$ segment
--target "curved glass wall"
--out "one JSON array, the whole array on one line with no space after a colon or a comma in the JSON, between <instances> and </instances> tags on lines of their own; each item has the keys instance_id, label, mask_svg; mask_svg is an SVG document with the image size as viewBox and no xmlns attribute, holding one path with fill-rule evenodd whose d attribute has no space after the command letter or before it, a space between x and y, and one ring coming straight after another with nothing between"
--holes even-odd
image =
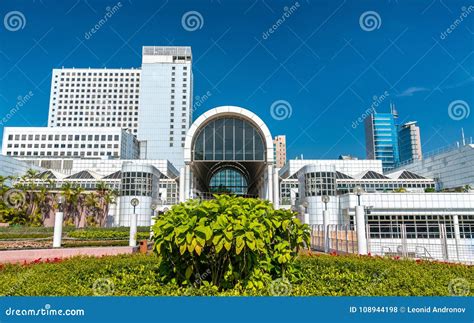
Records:
<instances>
[{"instance_id":1,"label":"curved glass wall","mask_svg":"<svg viewBox=\"0 0 474 323\"><path fill-rule=\"evenodd\" d=\"M321 196L325 195L332 196L336 195L336 184L335 186L336 181L334 172L312 172L304 174L305 186L305 196Z\"/></svg>"},{"instance_id":2,"label":"curved glass wall","mask_svg":"<svg viewBox=\"0 0 474 323\"><path fill-rule=\"evenodd\" d=\"M218 119L212 121L202 128L200 132L197 136L193 148L193 159L204 161L220 161L224 160L239 161L264 161L265 156L264 152L265 148L263 140L259 132L253 125L246 121L236 118L229 117Z\"/></svg>"},{"instance_id":3,"label":"curved glass wall","mask_svg":"<svg viewBox=\"0 0 474 323\"><path fill-rule=\"evenodd\" d=\"M211 192L226 193L243 194L247 194L248 187L246 178L241 172L236 169L232 168L224 168L215 173L212 177L209 184L209 188Z\"/></svg>"},{"instance_id":4,"label":"curved glass wall","mask_svg":"<svg viewBox=\"0 0 474 323\"><path fill-rule=\"evenodd\" d=\"M151 197L153 189L153 174L145 172L122 172L122 187L121 196L147 196Z\"/></svg>"}]
</instances>

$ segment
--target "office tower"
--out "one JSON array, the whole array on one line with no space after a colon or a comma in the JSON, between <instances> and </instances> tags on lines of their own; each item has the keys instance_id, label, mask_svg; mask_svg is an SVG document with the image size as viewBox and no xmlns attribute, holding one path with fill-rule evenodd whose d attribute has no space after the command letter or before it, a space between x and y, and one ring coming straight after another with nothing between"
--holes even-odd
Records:
<instances>
[{"instance_id":1,"label":"office tower","mask_svg":"<svg viewBox=\"0 0 474 323\"><path fill-rule=\"evenodd\" d=\"M48 127L116 127L129 129L133 134L137 134L138 122L139 88L141 70L137 69L105 69L63 68L61 69L53 69L52 76L50 102L48 122Z\"/></svg>"},{"instance_id":2,"label":"office tower","mask_svg":"<svg viewBox=\"0 0 474 323\"><path fill-rule=\"evenodd\" d=\"M420 129L417 125L417 121L412 121L414 122L409 122L402 125L400 127L398 134L400 158L400 162L404 162L412 160L421 160L422 158L421 142L420 137Z\"/></svg>"},{"instance_id":3,"label":"office tower","mask_svg":"<svg viewBox=\"0 0 474 323\"><path fill-rule=\"evenodd\" d=\"M73 158L116 159L138 159L138 142L136 138L129 130L125 130L118 127L111 128L109 127L4 127L3 137L2 155L10 156L18 158L28 158L32 157L43 158L57 158L66 157Z\"/></svg>"},{"instance_id":4,"label":"office tower","mask_svg":"<svg viewBox=\"0 0 474 323\"><path fill-rule=\"evenodd\" d=\"M398 114L393 104L391 107L391 113L381 113L375 112L365 119L366 153L368 159L374 159L382 161L383 170L386 171L394 168L399 162L398 132L397 125Z\"/></svg>"},{"instance_id":5,"label":"office tower","mask_svg":"<svg viewBox=\"0 0 474 323\"><path fill-rule=\"evenodd\" d=\"M275 164L277 168L281 168L285 165L286 161L286 136L284 135L280 135L275 137L273 142L274 148L274 156Z\"/></svg>"},{"instance_id":6,"label":"office tower","mask_svg":"<svg viewBox=\"0 0 474 323\"><path fill-rule=\"evenodd\" d=\"M186 133L192 121L192 56L190 47L166 47L144 46L143 50L140 88L140 100L138 114L138 138L141 142L141 158L152 159L168 159L179 169L184 163L183 158L184 144Z\"/></svg>"}]
</instances>

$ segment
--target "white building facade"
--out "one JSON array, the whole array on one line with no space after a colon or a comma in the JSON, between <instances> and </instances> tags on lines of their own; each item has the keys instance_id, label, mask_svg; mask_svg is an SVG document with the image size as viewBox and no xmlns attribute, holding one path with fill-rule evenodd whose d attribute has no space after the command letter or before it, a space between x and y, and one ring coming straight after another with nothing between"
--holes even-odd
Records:
<instances>
[{"instance_id":1,"label":"white building facade","mask_svg":"<svg viewBox=\"0 0 474 323\"><path fill-rule=\"evenodd\" d=\"M116 127L130 130L132 134L137 134L138 128L138 109L139 103L140 69L113 69L79 68L64 68L60 69L53 69L52 74L48 127Z\"/></svg>"},{"instance_id":2,"label":"white building facade","mask_svg":"<svg viewBox=\"0 0 474 323\"><path fill-rule=\"evenodd\" d=\"M128 131L120 128L86 127L5 127L3 134L2 155L21 158L26 157L50 158L55 157L96 158L112 158L134 159L139 157L139 149L138 142L135 136Z\"/></svg>"},{"instance_id":3,"label":"white building facade","mask_svg":"<svg viewBox=\"0 0 474 323\"><path fill-rule=\"evenodd\" d=\"M164 47L144 46L143 51L142 70L140 86L140 100L138 116L138 137L141 142L141 159L157 159L166 158L179 168L183 166L183 155L185 138L192 121L192 90L193 86L192 77L192 55L190 47Z\"/></svg>"}]
</instances>

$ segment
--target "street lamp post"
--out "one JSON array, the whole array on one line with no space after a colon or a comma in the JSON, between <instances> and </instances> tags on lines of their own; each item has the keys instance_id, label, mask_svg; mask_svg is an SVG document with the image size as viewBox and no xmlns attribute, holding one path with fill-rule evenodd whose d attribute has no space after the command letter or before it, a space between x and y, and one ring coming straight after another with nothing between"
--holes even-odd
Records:
<instances>
[{"instance_id":1,"label":"street lamp post","mask_svg":"<svg viewBox=\"0 0 474 323\"><path fill-rule=\"evenodd\" d=\"M321 198L322 202L324 203L325 207L323 211L323 215L324 239L324 252L329 252L329 239L328 220L328 211L327 204L329 203L330 199L330 197L326 195L323 195Z\"/></svg>"},{"instance_id":2,"label":"street lamp post","mask_svg":"<svg viewBox=\"0 0 474 323\"><path fill-rule=\"evenodd\" d=\"M55 223L54 227L53 244L53 248L59 248L61 247L62 235L62 231L63 221L64 215L63 210L65 199L63 195L58 195L57 198L58 210L55 214Z\"/></svg>"},{"instance_id":3,"label":"street lamp post","mask_svg":"<svg viewBox=\"0 0 474 323\"><path fill-rule=\"evenodd\" d=\"M367 255L367 239L366 232L365 217L365 213L364 206L361 206L361 195L365 192L361 186L357 186L354 191L358 198L358 202L355 208L356 226L356 230L358 246L358 253L362 255Z\"/></svg>"},{"instance_id":4,"label":"street lamp post","mask_svg":"<svg viewBox=\"0 0 474 323\"><path fill-rule=\"evenodd\" d=\"M137 226L137 223L136 208L139 204L139 200L136 198L132 198L130 202L130 203L133 207L133 214L131 215L130 228L129 246L134 247L136 246Z\"/></svg>"}]
</instances>

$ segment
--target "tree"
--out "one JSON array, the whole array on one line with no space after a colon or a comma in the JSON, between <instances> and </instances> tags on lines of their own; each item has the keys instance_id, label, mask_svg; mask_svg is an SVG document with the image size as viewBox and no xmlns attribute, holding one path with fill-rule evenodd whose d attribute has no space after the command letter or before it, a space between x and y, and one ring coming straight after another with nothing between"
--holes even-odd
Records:
<instances>
[{"instance_id":1,"label":"tree","mask_svg":"<svg viewBox=\"0 0 474 323\"><path fill-rule=\"evenodd\" d=\"M103 182L98 182L96 189L98 200L98 211L96 214L96 221L100 227L105 226L110 207L110 205L115 203L116 196L118 195L116 191L111 189Z\"/></svg>"}]
</instances>

